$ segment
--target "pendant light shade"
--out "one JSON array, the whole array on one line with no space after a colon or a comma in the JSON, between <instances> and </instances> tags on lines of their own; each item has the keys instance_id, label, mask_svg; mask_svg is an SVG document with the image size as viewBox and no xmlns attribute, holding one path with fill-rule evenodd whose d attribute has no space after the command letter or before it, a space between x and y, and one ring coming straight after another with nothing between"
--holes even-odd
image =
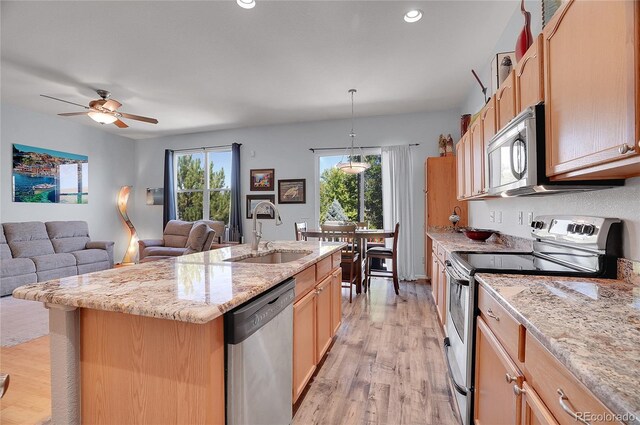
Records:
<instances>
[{"instance_id":1,"label":"pendant light shade","mask_svg":"<svg viewBox=\"0 0 640 425\"><path fill-rule=\"evenodd\" d=\"M347 159L343 156L342 161L335 165L339 169L348 174L358 174L363 172L370 168L370 164L363 161L354 161L354 140L356 135L353 129L354 117L354 95L357 90L355 89L350 89L349 92L351 95L351 129L349 136L351 141ZM362 150L360 148L360 158L363 159L364 157Z\"/></svg>"}]
</instances>

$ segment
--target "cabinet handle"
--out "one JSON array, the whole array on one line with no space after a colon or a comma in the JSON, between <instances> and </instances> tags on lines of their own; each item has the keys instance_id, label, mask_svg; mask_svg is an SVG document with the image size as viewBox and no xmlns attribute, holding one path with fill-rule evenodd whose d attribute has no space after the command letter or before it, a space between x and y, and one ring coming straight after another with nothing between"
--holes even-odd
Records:
<instances>
[{"instance_id":1,"label":"cabinet handle","mask_svg":"<svg viewBox=\"0 0 640 425\"><path fill-rule=\"evenodd\" d=\"M517 377L513 376L508 373L505 374L505 379L507 383L512 383L517 381Z\"/></svg>"},{"instance_id":2,"label":"cabinet handle","mask_svg":"<svg viewBox=\"0 0 640 425\"><path fill-rule=\"evenodd\" d=\"M487 315L488 316L492 318L497 321L500 321L500 318L496 315L495 315L491 309L492 308L489 308L486 313Z\"/></svg>"},{"instance_id":3,"label":"cabinet handle","mask_svg":"<svg viewBox=\"0 0 640 425\"><path fill-rule=\"evenodd\" d=\"M634 152L634 147L626 144L622 144L618 149L619 154L624 155L631 152Z\"/></svg>"},{"instance_id":4,"label":"cabinet handle","mask_svg":"<svg viewBox=\"0 0 640 425\"><path fill-rule=\"evenodd\" d=\"M559 396L559 403L562 409L570 416L575 420L583 424L588 425L592 425L582 418L575 412L571 408L567 402L569 401L568 397L567 397L562 389L558 388L557 392Z\"/></svg>"},{"instance_id":5,"label":"cabinet handle","mask_svg":"<svg viewBox=\"0 0 640 425\"><path fill-rule=\"evenodd\" d=\"M517 396L519 396L526 393L526 392L522 387L521 389L518 385L514 385L513 390L514 394Z\"/></svg>"}]
</instances>

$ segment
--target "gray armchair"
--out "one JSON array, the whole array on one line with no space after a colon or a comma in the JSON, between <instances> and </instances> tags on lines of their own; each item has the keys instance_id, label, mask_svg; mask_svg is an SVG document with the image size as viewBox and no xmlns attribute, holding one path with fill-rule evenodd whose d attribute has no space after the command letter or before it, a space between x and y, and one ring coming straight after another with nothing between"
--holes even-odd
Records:
<instances>
[{"instance_id":1,"label":"gray armchair","mask_svg":"<svg viewBox=\"0 0 640 425\"><path fill-rule=\"evenodd\" d=\"M162 239L149 239L139 240L139 262L146 262L179 256L192 252L209 250L210 249L216 235L214 228L219 222L204 220L194 222L190 222L178 220L171 220L167 224L164 230ZM195 249L188 246L189 239L192 230L198 223L203 223L207 225L209 230L203 244Z\"/></svg>"}]
</instances>

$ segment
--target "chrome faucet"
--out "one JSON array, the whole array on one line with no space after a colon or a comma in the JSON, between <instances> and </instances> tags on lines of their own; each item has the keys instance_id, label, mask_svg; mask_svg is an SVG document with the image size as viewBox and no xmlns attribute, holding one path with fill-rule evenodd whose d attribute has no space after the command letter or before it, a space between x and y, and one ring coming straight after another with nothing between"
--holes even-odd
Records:
<instances>
[{"instance_id":1,"label":"chrome faucet","mask_svg":"<svg viewBox=\"0 0 640 425\"><path fill-rule=\"evenodd\" d=\"M252 217L253 223L253 239L251 247L252 254L256 254L258 251L260 240L262 236L262 222L257 222L257 212L260 206L264 204L269 205L274 211L276 223L276 227L282 224L282 221L278 210L275 204L269 201L264 200L258 203L254 208Z\"/></svg>"}]
</instances>

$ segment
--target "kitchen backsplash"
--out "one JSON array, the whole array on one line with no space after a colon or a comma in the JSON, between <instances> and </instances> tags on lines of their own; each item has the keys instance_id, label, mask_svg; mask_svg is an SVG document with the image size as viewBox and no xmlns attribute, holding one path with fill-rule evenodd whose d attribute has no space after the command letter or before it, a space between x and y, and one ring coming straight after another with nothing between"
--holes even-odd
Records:
<instances>
[{"instance_id":1,"label":"kitchen backsplash","mask_svg":"<svg viewBox=\"0 0 640 425\"><path fill-rule=\"evenodd\" d=\"M618 260L618 279L637 285L640 285L640 261L635 261L627 259L622 258Z\"/></svg>"}]
</instances>

